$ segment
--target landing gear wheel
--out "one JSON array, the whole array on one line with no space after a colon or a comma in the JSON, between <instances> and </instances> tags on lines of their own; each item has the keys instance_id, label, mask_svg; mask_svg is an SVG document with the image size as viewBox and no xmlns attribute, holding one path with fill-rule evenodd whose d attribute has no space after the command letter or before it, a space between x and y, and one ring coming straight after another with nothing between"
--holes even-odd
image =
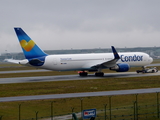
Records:
<instances>
[{"instance_id":1,"label":"landing gear wheel","mask_svg":"<svg viewBox=\"0 0 160 120\"><path fill-rule=\"evenodd\" d=\"M104 76L104 73L102 72L97 72L96 71L95 76L102 77Z\"/></svg>"},{"instance_id":2,"label":"landing gear wheel","mask_svg":"<svg viewBox=\"0 0 160 120\"><path fill-rule=\"evenodd\" d=\"M88 74L87 72L81 72L80 71L79 76L83 76L82 77L89 75Z\"/></svg>"}]
</instances>

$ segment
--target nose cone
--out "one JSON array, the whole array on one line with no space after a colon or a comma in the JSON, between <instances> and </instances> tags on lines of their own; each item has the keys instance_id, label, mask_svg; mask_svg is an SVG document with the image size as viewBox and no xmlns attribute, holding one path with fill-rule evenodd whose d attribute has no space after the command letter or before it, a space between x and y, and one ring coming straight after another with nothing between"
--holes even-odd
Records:
<instances>
[{"instance_id":1,"label":"nose cone","mask_svg":"<svg viewBox=\"0 0 160 120\"><path fill-rule=\"evenodd\" d=\"M153 58L151 56L150 58L150 63L154 62L153 61Z\"/></svg>"}]
</instances>

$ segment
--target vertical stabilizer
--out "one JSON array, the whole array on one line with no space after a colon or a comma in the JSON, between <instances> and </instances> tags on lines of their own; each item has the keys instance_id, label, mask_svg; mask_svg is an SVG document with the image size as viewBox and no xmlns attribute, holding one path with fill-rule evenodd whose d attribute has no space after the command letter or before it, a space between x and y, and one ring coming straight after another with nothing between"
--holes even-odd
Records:
<instances>
[{"instance_id":1,"label":"vertical stabilizer","mask_svg":"<svg viewBox=\"0 0 160 120\"><path fill-rule=\"evenodd\" d=\"M26 58L26 59L30 59L44 56L48 56L47 55L44 51L40 49L32 39L20 28L14 28L18 38L24 54Z\"/></svg>"}]
</instances>

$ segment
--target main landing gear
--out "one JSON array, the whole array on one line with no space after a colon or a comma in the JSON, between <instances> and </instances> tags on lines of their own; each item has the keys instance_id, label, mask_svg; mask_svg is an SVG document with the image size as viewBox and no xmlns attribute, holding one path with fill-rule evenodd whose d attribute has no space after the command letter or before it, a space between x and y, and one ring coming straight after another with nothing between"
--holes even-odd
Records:
<instances>
[{"instance_id":1,"label":"main landing gear","mask_svg":"<svg viewBox=\"0 0 160 120\"><path fill-rule=\"evenodd\" d=\"M96 71L95 76L99 77L103 77L104 75L104 73L102 72L97 72Z\"/></svg>"},{"instance_id":2,"label":"main landing gear","mask_svg":"<svg viewBox=\"0 0 160 120\"><path fill-rule=\"evenodd\" d=\"M78 73L80 74L78 75L84 77L88 75L89 74L85 71L79 71ZM99 77L103 77L104 75L104 73L102 72L97 72L96 71L95 76Z\"/></svg>"},{"instance_id":3,"label":"main landing gear","mask_svg":"<svg viewBox=\"0 0 160 120\"><path fill-rule=\"evenodd\" d=\"M80 74L78 75L84 77L88 75L88 73L84 71L77 72Z\"/></svg>"},{"instance_id":4,"label":"main landing gear","mask_svg":"<svg viewBox=\"0 0 160 120\"><path fill-rule=\"evenodd\" d=\"M104 73L100 71L103 69L99 68L97 72L96 71L95 76L99 77L103 77L104 75Z\"/></svg>"}]
</instances>

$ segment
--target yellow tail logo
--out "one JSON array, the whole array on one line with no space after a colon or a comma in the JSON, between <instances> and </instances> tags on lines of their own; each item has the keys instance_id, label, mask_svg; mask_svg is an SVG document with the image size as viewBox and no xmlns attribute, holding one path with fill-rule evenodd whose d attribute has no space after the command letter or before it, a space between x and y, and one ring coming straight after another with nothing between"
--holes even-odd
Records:
<instances>
[{"instance_id":1,"label":"yellow tail logo","mask_svg":"<svg viewBox=\"0 0 160 120\"><path fill-rule=\"evenodd\" d=\"M34 41L32 40L31 39L28 43L26 40L21 40L20 43L21 47L26 51L28 52L32 50L32 49L35 45Z\"/></svg>"}]
</instances>

